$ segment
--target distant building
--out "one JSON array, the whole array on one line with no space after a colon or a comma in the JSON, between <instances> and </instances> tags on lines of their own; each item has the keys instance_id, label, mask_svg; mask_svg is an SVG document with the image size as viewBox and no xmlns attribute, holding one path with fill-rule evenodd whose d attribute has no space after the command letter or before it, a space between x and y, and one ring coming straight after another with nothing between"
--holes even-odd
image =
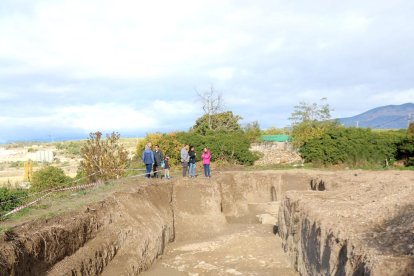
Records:
<instances>
[{"instance_id":1,"label":"distant building","mask_svg":"<svg viewBox=\"0 0 414 276\"><path fill-rule=\"evenodd\" d=\"M27 155L27 159L38 162L45 162L52 163L54 159L54 156L53 151L49 150L50 151L39 151L32 153L28 153Z\"/></svg>"}]
</instances>

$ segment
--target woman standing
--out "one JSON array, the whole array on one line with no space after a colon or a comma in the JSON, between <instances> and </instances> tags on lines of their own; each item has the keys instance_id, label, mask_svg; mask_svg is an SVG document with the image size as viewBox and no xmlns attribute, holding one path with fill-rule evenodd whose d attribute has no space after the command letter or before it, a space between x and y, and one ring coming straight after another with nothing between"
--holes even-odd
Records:
<instances>
[{"instance_id":1,"label":"woman standing","mask_svg":"<svg viewBox=\"0 0 414 276\"><path fill-rule=\"evenodd\" d=\"M205 147L201 156L202 162L204 169L205 178L206 177L210 177L210 164L211 154L209 150Z\"/></svg>"},{"instance_id":2,"label":"woman standing","mask_svg":"<svg viewBox=\"0 0 414 276\"><path fill-rule=\"evenodd\" d=\"M189 161L189 176L193 178L195 177L196 158L196 153L194 147L195 146L190 146L190 151L188 153L190 158Z\"/></svg>"}]
</instances>

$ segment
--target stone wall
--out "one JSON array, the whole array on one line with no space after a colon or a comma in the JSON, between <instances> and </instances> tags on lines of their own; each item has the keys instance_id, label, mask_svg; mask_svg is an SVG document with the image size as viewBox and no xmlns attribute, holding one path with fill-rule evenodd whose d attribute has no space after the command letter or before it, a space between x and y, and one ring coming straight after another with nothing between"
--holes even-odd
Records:
<instances>
[{"instance_id":1,"label":"stone wall","mask_svg":"<svg viewBox=\"0 0 414 276\"><path fill-rule=\"evenodd\" d=\"M254 152L258 152L263 156L255 162L255 165L284 164L302 163L302 160L298 153L295 152L290 144L286 142L265 142L261 143L256 143L252 144L250 150Z\"/></svg>"}]
</instances>

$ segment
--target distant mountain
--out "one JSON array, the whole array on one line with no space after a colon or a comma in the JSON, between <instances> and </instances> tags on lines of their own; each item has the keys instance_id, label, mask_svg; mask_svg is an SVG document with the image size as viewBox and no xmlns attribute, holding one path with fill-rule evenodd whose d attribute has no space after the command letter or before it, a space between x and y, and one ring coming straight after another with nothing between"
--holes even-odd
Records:
<instances>
[{"instance_id":1,"label":"distant mountain","mask_svg":"<svg viewBox=\"0 0 414 276\"><path fill-rule=\"evenodd\" d=\"M414 121L414 103L406 103L401 105L389 105L375 108L358 115L351 117L338 119L340 123L346 126L357 126L362 127L382 129L397 129L406 128L407 126L408 115L411 113L412 121Z\"/></svg>"}]
</instances>

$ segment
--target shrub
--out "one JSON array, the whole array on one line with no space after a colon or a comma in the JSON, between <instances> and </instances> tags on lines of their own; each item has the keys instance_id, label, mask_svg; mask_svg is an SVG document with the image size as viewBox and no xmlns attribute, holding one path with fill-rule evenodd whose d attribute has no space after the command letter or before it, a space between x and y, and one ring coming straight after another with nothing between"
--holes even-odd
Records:
<instances>
[{"instance_id":1,"label":"shrub","mask_svg":"<svg viewBox=\"0 0 414 276\"><path fill-rule=\"evenodd\" d=\"M120 143L119 144L120 135L114 132L110 135L106 135L106 139L102 139L102 132L97 132L95 133L91 133L89 138L81 149L81 154L82 158L81 165L83 172L87 177L89 182L93 182L99 179L102 180L114 179L124 174L124 169L126 168L128 159L128 153Z\"/></svg>"},{"instance_id":2,"label":"shrub","mask_svg":"<svg viewBox=\"0 0 414 276\"><path fill-rule=\"evenodd\" d=\"M22 200L22 196L23 197L27 196L28 192L27 190L21 189L10 189L3 187L1 188L0 189L0 215L2 215L7 212L19 206L23 203L24 198Z\"/></svg>"},{"instance_id":3,"label":"shrub","mask_svg":"<svg viewBox=\"0 0 414 276\"><path fill-rule=\"evenodd\" d=\"M212 161L216 161L220 160L247 165L251 165L258 159L257 155L249 150L250 146L250 142L248 136L241 130L240 131L226 132L210 132L206 135L202 135L190 132L182 132L177 134L179 140L182 144L187 143L195 147L195 150L200 154L204 147L210 148Z\"/></svg>"},{"instance_id":4,"label":"shrub","mask_svg":"<svg viewBox=\"0 0 414 276\"><path fill-rule=\"evenodd\" d=\"M408 166L414 166L414 136L413 136L409 134L408 136L401 140L401 141L398 145L398 158L404 160L405 165Z\"/></svg>"},{"instance_id":5,"label":"shrub","mask_svg":"<svg viewBox=\"0 0 414 276\"><path fill-rule=\"evenodd\" d=\"M41 191L54 188L59 188L67 185L70 179L69 177L65 175L64 171L60 168L55 167L51 166L46 166L38 171L33 173L33 177L31 183L31 189L34 191Z\"/></svg>"},{"instance_id":6,"label":"shrub","mask_svg":"<svg viewBox=\"0 0 414 276\"><path fill-rule=\"evenodd\" d=\"M30 149L29 147L27 151L30 153L35 152L37 152L37 149L30 147Z\"/></svg>"},{"instance_id":7,"label":"shrub","mask_svg":"<svg viewBox=\"0 0 414 276\"><path fill-rule=\"evenodd\" d=\"M182 143L178 139L177 133L169 133L165 134L161 133L152 133L154 134L149 134L143 139L138 142L136 149L136 159L141 160L141 155L145 147L146 143L151 142L153 146L159 144L160 148L164 155L168 155L170 158L170 166L174 166L180 162L180 151L182 147Z\"/></svg>"},{"instance_id":8,"label":"shrub","mask_svg":"<svg viewBox=\"0 0 414 276\"><path fill-rule=\"evenodd\" d=\"M85 142L83 141L71 141L69 142L65 142L57 143L56 146L57 149L62 151L62 152L72 156L79 156L81 153L81 149Z\"/></svg>"},{"instance_id":9,"label":"shrub","mask_svg":"<svg viewBox=\"0 0 414 276\"><path fill-rule=\"evenodd\" d=\"M211 160L216 161L221 160L240 164L251 165L259 157L254 153L250 152L250 142L248 137L244 131L240 130L238 131L229 132L219 131L208 131L205 136L194 132L183 132L163 134L159 133L152 134L148 134L145 139L140 141L137 146L137 155L139 159L147 142L151 142L153 146L158 144L163 153L169 155L171 164L175 165L180 163L180 151L184 143L194 146L197 153L197 160L200 160L201 152L205 146L211 150Z\"/></svg>"},{"instance_id":10,"label":"shrub","mask_svg":"<svg viewBox=\"0 0 414 276\"><path fill-rule=\"evenodd\" d=\"M306 162L320 163L324 165L347 164L353 166L372 164L384 164L385 160L390 161L394 161L397 157L397 146L403 138L403 133L394 131L382 132L374 132L370 129L337 127L328 129L318 137L313 138L307 141L299 150Z\"/></svg>"}]
</instances>

